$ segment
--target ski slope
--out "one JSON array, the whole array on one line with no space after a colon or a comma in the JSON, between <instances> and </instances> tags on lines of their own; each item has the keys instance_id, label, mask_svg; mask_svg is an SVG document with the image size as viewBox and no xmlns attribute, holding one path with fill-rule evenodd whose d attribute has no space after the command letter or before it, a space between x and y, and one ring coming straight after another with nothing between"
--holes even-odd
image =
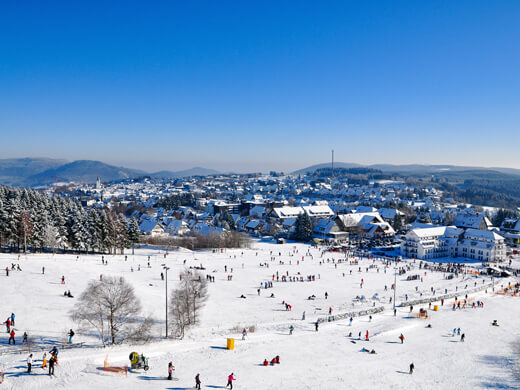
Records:
<instances>
[{"instance_id":1,"label":"ski slope","mask_svg":"<svg viewBox=\"0 0 520 390\"><path fill-rule=\"evenodd\" d=\"M194 377L199 372L203 388L223 388L231 371L237 378L233 388L248 389L438 389L520 389L520 379L514 375L515 357L511 346L519 339L520 298L493 294L491 290L470 294L469 299L484 301L484 308L469 308L453 311L447 300L437 313L429 309L430 319L419 319L414 316L423 305L416 305L412 314L408 307L398 307L395 318L389 300L393 297L394 269L377 260L359 258L359 265L336 262L345 256L339 253L321 253L320 249L301 244L274 244L255 242L251 249L227 250L222 252L177 250L165 255L163 250L139 249L125 260L123 255L105 256L108 265L102 264L100 255L64 255L34 254L23 256L0 254L0 269L18 262L23 271L0 272L1 297L0 320L4 321L13 311L16 315L16 347L7 345L8 337L3 326L0 335L0 364L6 375L0 389L41 389L45 388L80 389L190 389L194 387ZM79 330L67 315L77 299L62 296L67 289L77 298L91 279L98 279L102 276L124 276L135 288L147 315L151 314L158 320L153 329L158 339L147 345L120 345L103 348L93 332ZM165 285L160 276L163 262L170 267L168 274L169 288L174 288L179 279L179 273L186 267L203 265L216 282L209 284L209 298L202 312L201 324L188 332L184 340L164 340ZM467 274L447 281L445 273L419 270L419 262L407 261L399 264L410 268L406 274L397 276L397 302L432 296L432 286L436 293L459 291L463 299L464 289L490 283L491 278ZM66 334L70 328L76 330L75 343L84 343L82 347L61 349L54 378L40 368L42 352L67 342ZM100 371L106 356L109 363L118 366L129 364L128 356L134 350L149 357L150 371L130 372L127 376ZM330 307L333 314L372 308L375 304L386 309L371 320L367 317L355 317L351 327L348 320L321 323L317 333L314 327L315 320L326 316ZM34 355L33 373L26 374L27 347L20 345L24 330L28 333ZM271 280L276 272L280 275L303 276L305 282L284 282ZM176 381L166 381L168 361L174 362ZM270 360L278 354L282 364L265 367L261 365L264 359ZM239 328L253 326L257 329L242 341ZM235 350L224 349L228 337L235 337ZM496 289L516 279L494 279ZM465 343L451 333L459 327L466 337ZM406 276L420 273L424 280L407 281ZM273 281L273 288L257 290L265 281ZM412 361L416 371L411 376L407 369ZM285 311L284 301L293 306L291 311ZM360 352L363 348L375 350L375 354ZM405 337L404 345L397 339L402 332ZM307 281L306 275L315 275L315 281ZM498 320L500 327L490 326L494 319ZM295 329L293 335L288 335L291 324ZM368 329L370 341L363 340ZM62 274L67 284L60 284ZM307 300L314 293L316 300ZM470 264L477 270L480 264Z\"/></svg>"}]
</instances>

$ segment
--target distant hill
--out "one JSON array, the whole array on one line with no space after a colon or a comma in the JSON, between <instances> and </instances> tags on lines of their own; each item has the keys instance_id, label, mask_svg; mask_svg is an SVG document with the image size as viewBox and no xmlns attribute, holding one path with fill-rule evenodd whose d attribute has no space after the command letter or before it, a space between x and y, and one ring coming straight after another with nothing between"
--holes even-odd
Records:
<instances>
[{"instance_id":1,"label":"distant hill","mask_svg":"<svg viewBox=\"0 0 520 390\"><path fill-rule=\"evenodd\" d=\"M329 162L325 163L313 165L305 168L294 171L293 174L304 174L315 171L316 170L326 168L331 168L331 163ZM363 165L355 163L334 162L334 167L337 168L353 168L362 167Z\"/></svg>"},{"instance_id":2,"label":"distant hill","mask_svg":"<svg viewBox=\"0 0 520 390\"><path fill-rule=\"evenodd\" d=\"M121 180L146 176L157 178L176 178L192 176L202 176L218 174L216 170L199 167L178 171L162 171L154 173L150 173L140 170L114 166L99 161L85 160L79 160L71 162L64 160L41 158L22 158L18 159L0 159L0 184L20 186L38 186L52 184L57 180L63 182L94 183L98 176L104 182Z\"/></svg>"},{"instance_id":3,"label":"distant hill","mask_svg":"<svg viewBox=\"0 0 520 390\"><path fill-rule=\"evenodd\" d=\"M163 178L167 179L194 176L203 176L216 175L221 173L215 170L199 167L195 167L190 169L178 171L161 171L150 174L151 177L158 178Z\"/></svg>"},{"instance_id":4,"label":"distant hill","mask_svg":"<svg viewBox=\"0 0 520 390\"><path fill-rule=\"evenodd\" d=\"M55 168L67 163L67 160L43 158L21 158L17 159L0 159L0 183L11 185L22 185L28 177L38 174L47 170Z\"/></svg>"},{"instance_id":5,"label":"distant hill","mask_svg":"<svg viewBox=\"0 0 520 390\"><path fill-rule=\"evenodd\" d=\"M26 182L31 185L40 185L53 183L56 179L61 182L79 182L94 183L99 176L104 181L110 181L119 180L146 175L147 173L143 171L121 167L112 166L98 161L84 160L80 160L62 165L31 176L26 179Z\"/></svg>"},{"instance_id":6,"label":"distant hill","mask_svg":"<svg viewBox=\"0 0 520 390\"><path fill-rule=\"evenodd\" d=\"M487 171L490 172L498 172L511 175L520 175L520 169L492 167L492 168L468 166L442 165L432 165L410 164L403 165L381 164L362 165L355 163L334 162L334 168L348 168L363 167L377 169L387 173L410 174L410 175L433 174L452 172L479 171L483 173ZM293 174L303 174L314 171L318 169L331 167L331 163L329 161L328 163L318 164L294 171Z\"/></svg>"}]
</instances>

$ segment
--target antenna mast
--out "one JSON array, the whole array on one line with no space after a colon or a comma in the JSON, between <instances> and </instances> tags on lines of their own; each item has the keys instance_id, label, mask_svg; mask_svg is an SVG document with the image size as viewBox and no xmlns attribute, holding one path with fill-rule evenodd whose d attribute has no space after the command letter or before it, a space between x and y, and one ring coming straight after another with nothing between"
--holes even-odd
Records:
<instances>
[{"instance_id":1,"label":"antenna mast","mask_svg":"<svg viewBox=\"0 0 520 390\"><path fill-rule=\"evenodd\" d=\"M334 179L334 151L332 148L332 161L331 161L332 179Z\"/></svg>"}]
</instances>

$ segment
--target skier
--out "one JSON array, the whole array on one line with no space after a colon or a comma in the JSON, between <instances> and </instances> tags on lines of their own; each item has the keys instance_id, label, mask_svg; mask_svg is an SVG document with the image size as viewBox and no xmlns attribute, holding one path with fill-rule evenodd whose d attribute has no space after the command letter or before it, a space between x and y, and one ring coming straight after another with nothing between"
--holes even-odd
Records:
<instances>
[{"instance_id":1,"label":"skier","mask_svg":"<svg viewBox=\"0 0 520 390\"><path fill-rule=\"evenodd\" d=\"M317 321L315 324L315 330L317 333L319 325L319 324Z\"/></svg>"},{"instance_id":2,"label":"skier","mask_svg":"<svg viewBox=\"0 0 520 390\"><path fill-rule=\"evenodd\" d=\"M328 299L328 294L329 293L325 292L325 299Z\"/></svg>"},{"instance_id":3,"label":"skier","mask_svg":"<svg viewBox=\"0 0 520 390\"><path fill-rule=\"evenodd\" d=\"M465 338L465 334L463 333L461 336L460 341L463 342L464 342Z\"/></svg>"},{"instance_id":4,"label":"skier","mask_svg":"<svg viewBox=\"0 0 520 390\"><path fill-rule=\"evenodd\" d=\"M410 365L409 370L409 374L412 374L414 370L415 367L413 361Z\"/></svg>"},{"instance_id":5,"label":"skier","mask_svg":"<svg viewBox=\"0 0 520 390\"><path fill-rule=\"evenodd\" d=\"M293 334L294 328L292 324L289 328L290 333L288 334L292 335L292 332Z\"/></svg>"},{"instance_id":6,"label":"skier","mask_svg":"<svg viewBox=\"0 0 520 390\"><path fill-rule=\"evenodd\" d=\"M15 331L13 330L11 330L10 335L10 339L9 337L8 343L11 344L11 340L13 341L13 345L17 344L15 342Z\"/></svg>"},{"instance_id":7,"label":"skier","mask_svg":"<svg viewBox=\"0 0 520 390\"><path fill-rule=\"evenodd\" d=\"M302 315L302 320L305 320L305 313L306 315L305 310Z\"/></svg>"},{"instance_id":8,"label":"skier","mask_svg":"<svg viewBox=\"0 0 520 390\"><path fill-rule=\"evenodd\" d=\"M229 385L231 390L233 387L233 383L231 382L237 379L234 377L234 373L231 373L228 377L228 381L226 387L226 389Z\"/></svg>"},{"instance_id":9,"label":"skier","mask_svg":"<svg viewBox=\"0 0 520 390\"><path fill-rule=\"evenodd\" d=\"M242 332L242 340L245 340L247 335L247 331L245 327Z\"/></svg>"},{"instance_id":10,"label":"skier","mask_svg":"<svg viewBox=\"0 0 520 390\"><path fill-rule=\"evenodd\" d=\"M72 344L72 339L75 334L73 330L71 328L68 334L69 338L69 344Z\"/></svg>"},{"instance_id":11,"label":"skier","mask_svg":"<svg viewBox=\"0 0 520 390\"><path fill-rule=\"evenodd\" d=\"M172 380L172 376L174 369L173 363L170 361L168 364L168 380Z\"/></svg>"},{"instance_id":12,"label":"skier","mask_svg":"<svg viewBox=\"0 0 520 390\"><path fill-rule=\"evenodd\" d=\"M27 343L28 341L28 336L27 332L24 332L23 337L22 344Z\"/></svg>"},{"instance_id":13,"label":"skier","mask_svg":"<svg viewBox=\"0 0 520 390\"><path fill-rule=\"evenodd\" d=\"M10 318L6 318L8 319L3 323L6 325L6 333L10 333L11 322Z\"/></svg>"},{"instance_id":14,"label":"skier","mask_svg":"<svg viewBox=\"0 0 520 390\"><path fill-rule=\"evenodd\" d=\"M350 317L349 322L349 326L352 326L353 319L354 318Z\"/></svg>"},{"instance_id":15,"label":"skier","mask_svg":"<svg viewBox=\"0 0 520 390\"><path fill-rule=\"evenodd\" d=\"M369 332L367 329L366 334L366 338L365 336L366 341L369 341Z\"/></svg>"},{"instance_id":16,"label":"skier","mask_svg":"<svg viewBox=\"0 0 520 390\"><path fill-rule=\"evenodd\" d=\"M45 274L45 267L42 267L42 274Z\"/></svg>"},{"instance_id":17,"label":"skier","mask_svg":"<svg viewBox=\"0 0 520 390\"><path fill-rule=\"evenodd\" d=\"M201 385L200 374L198 373L195 378L196 385L195 388L196 389L200 390L201 389Z\"/></svg>"},{"instance_id":18,"label":"skier","mask_svg":"<svg viewBox=\"0 0 520 390\"><path fill-rule=\"evenodd\" d=\"M46 366L47 368L47 354L45 351L42 358L42 368L43 370Z\"/></svg>"},{"instance_id":19,"label":"skier","mask_svg":"<svg viewBox=\"0 0 520 390\"><path fill-rule=\"evenodd\" d=\"M61 283L61 284L65 284L65 278L62 274Z\"/></svg>"},{"instance_id":20,"label":"skier","mask_svg":"<svg viewBox=\"0 0 520 390\"><path fill-rule=\"evenodd\" d=\"M399 337L399 338L401 342L402 345L404 342L404 335L401 333Z\"/></svg>"},{"instance_id":21,"label":"skier","mask_svg":"<svg viewBox=\"0 0 520 390\"><path fill-rule=\"evenodd\" d=\"M15 315L16 314L12 313L10 318L11 320L11 326L13 326L14 328L15 324Z\"/></svg>"},{"instance_id":22,"label":"skier","mask_svg":"<svg viewBox=\"0 0 520 390\"><path fill-rule=\"evenodd\" d=\"M27 359L27 364L28 370L27 368L27 373L31 373L32 363L32 356L34 355L30 354Z\"/></svg>"}]
</instances>

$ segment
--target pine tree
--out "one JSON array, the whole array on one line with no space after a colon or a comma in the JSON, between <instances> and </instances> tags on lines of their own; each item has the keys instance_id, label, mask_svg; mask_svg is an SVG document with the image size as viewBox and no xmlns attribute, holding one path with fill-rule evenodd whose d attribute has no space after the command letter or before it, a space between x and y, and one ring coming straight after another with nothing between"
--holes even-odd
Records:
<instances>
[{"instance_id":1,"label":"pine tree","mask_svg":"<svg viewBox=\"0 0 520 390\"><path fill-rule=\"evenodd\" d=\"M295 225L295 229L293 237L296 240L305 242L309 241L312 237L312 224L310 219L308 215L303 211L297 218Z\"/></svg>"},{"instance_id":2,"label":"pine tree","mask_svg":"<svg viewBox=\"0 0 520 390\"><path fill-rule=\"evenodd\" d=\"M132 217L129 224L128 225L127 230L127 234L132 250L132 254L134 254L134 246L140 242L140 232L138 223L134 216Z\"/></svg>"}]
</instances>

